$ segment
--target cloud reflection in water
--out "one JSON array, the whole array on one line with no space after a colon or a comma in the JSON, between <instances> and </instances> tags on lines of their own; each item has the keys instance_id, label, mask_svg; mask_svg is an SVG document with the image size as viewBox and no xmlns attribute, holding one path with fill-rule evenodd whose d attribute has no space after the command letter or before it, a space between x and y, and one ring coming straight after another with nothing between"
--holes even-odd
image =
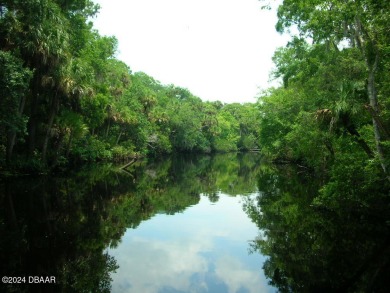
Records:
<instances>
[{"instance_id":1,"label":"cloud reflection in water","mask_svg":"<svg viewBox=\"0 0 390 293\"><path fill-rule=\"evenodd\" d=\"M275 289L268 285L261 268L265 258L257 254L248 255L249 241L253 239L258 235L258 230L243 211L240 196L232 197L220 194L220 200L215 204L211 204L207 198L202 196L198 205L190 207L182 213L171 216L160 214L143 223L136 229L128 229L122 239L121 243L117 248L108 250L110 254L115 257L120 267L113 276L112 291L116 293L129 292L158 293L183 293L190 292L203 293L207 292L220 293L234 293L275 292Z\"/></svg>"}]
</instances>

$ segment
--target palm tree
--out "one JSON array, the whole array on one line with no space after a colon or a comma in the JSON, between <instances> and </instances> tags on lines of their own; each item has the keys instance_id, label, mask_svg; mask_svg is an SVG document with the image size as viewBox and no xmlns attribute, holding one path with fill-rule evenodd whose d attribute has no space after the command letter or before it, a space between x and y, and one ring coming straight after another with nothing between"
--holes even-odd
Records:
<instances>
[{"instance_id":1,"label":"palm tree","mask_svg":"<svg viewBox=\"0 0 390 293\"><path fill-rule=\"evenodd\" d=\"M341 128L345 129L354 139L358 143L368 156L370 158L374 158L374 153L371 149L368 144L360 134L354 121L354 117L360 116L365 114L364 110L361 106L359 95L364 88L364 86L356 82L343 81L339 87L338 96L339 97L334 103L332 109L321 109L316 111L315 116L320 123L329 127L329 132L334 132Z\"/></svg>"}]
</instances>

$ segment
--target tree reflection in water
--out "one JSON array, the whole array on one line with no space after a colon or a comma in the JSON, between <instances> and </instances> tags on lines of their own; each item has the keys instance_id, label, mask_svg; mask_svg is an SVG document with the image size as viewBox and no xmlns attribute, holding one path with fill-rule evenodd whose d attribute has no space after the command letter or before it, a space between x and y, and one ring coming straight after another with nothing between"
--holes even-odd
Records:
<instances>
[{"instance_id":1,"label":"tree reflection in water","mask_svg":"<svg viewBox=\"0 0 390 293\"><path fill-rule=\"evenodd\" d=\"M133 166L128 174L111 165L95 165L62 177L43 177L9 179L0 181L0 265L2 276L56 276L56 285L1 284L1 292L110 292L111 284L110 274L118 267L116 261L106 253L107 247L116 247L127 228L134 228L157 213L174 214L198 203L202 193L213 202L218 201L220 192L231 195L253 193L257 185L260 192L254 200L246 202L245 210L261 231L261 237L252 243L252 248L269 257L263 268L271 283L282 292L386 292L387 278L390 274L389 197L380 190L385 190L382 185L375 182L370 186L358 189L350 183L328 185L319 190L323 183L290 167L277 168L259 163L260 157L252 154L240 155L228 154L216 156L181 156L154 162L141 162Z\"/></svg>"},{"instance_id":2,"label":"tree reflection in water","mask_svg":"<svg viewBox=\"0 0 390 293\"><path fill-rule=\"evenodd\" d=\"M388 193L383 193L383 185L372 185L370 193L358 194L359 188L342 181L343 189L350 188L344 192L334 188L331 199L324 188L318 191L321 184L309 175L299 174L299 170L289 167L277 168L263 164L259 173L259 194L257 198L246 203L245 210L263 233L253 242L252 249L269 257L264 266L265 273L271 283L282 292L388 292L388 276L390 276L390 251L389 202Z\"/></svg>"},{"instance_id":3,"label":"tree reflection in water","mask_svg":"<svg viewBox=\"0 0 390 293\"><path fill-rule=\"evenodd\" d=\"M208 196L211 201L218 201L219 192L233 195L253 192L256 185L256 177L260 156L253 154L228 154L215 156L180 156L151 163L141 162L134 165L128 173L110 164L89 166L63 177L53 177L45 176L0 180L0 265L2 276L54 276L57 284L1 284L0 292L111 292L111 279L110 274L118 268L116 261L105 252L108 247L116 247L127 228L134 228L157 213L172 214L183 211L188 207L199 202L201 194Z\"/></svg>"}]
</instances>

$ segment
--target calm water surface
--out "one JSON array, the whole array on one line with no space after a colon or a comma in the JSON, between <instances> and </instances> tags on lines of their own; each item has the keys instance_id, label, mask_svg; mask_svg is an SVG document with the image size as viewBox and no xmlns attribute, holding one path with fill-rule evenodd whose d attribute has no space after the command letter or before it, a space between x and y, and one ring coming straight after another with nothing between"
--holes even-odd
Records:
<instances>
[{"instance_id":1,"label":"calm water surface","mask_svg":"<svg viewBox=\"0 0 390 293\"><path fill-rule=\"evenodd\" d=\"M30 177L1 180L0 230L1 266L2 276L28 277L26 281L2 285L1 292L177 292L275 292L274 288L268 284L262 269L265 257L258 253L250 253L250 243L259 235L259 229L243 209L245 201L257 195L257 177L260 156L253 154L242 155L229 154L214 156L182 156L151 162L142 161L130 167L126 172L112 165L95 165L58 177ZM30 276L55 276L56 284L27 284Z\"/></svg>"},{"instance_id":2,"label":"calm water surface","mask_svg":"<svg viewBox=\"0 0 390 293\"><path fill-rule=\"evenodd\" d=\"M151 162L141 160L125 171L111 164L97 164L60 176L48 176L0 179L0 273L2 277L20 277L0 284L0 292L76 292L196 293L317 292L388 292L388 277L390 273L390 207L388 195L367 195L364 200L345 197L342 191L335 191L336 198L321 198L319 192L322 182L313 176L291 166L278 166L263 164L257 154L228 154L213 156L179 156ZM31 284L30 277L55 277L55 284Z\"/></svg>"},{"instance_id":3,"label":"calm water surface","mask_svg":"<svg viewBox=\"0 0 390 293\"><path fill-rule=\"evenodd\" d=\"M113 276L112 292L213 292L217 293L228 292L275 292L268 284L261 268L265 258L258 254L248 254L249 247L248 241L255 239L258 234L258 228L250 220L242 209L243 198L251 195L229 196L225 194L219 194L219 200L215 203L211 202L207 196L202 195L198 204L187 208L184 212L173 215L159 214L141 224L137 229L128 229L122 238L121 242L116 249L110 249L108 253L118 260L119 269Z\"/></svg>"}]
</instances>

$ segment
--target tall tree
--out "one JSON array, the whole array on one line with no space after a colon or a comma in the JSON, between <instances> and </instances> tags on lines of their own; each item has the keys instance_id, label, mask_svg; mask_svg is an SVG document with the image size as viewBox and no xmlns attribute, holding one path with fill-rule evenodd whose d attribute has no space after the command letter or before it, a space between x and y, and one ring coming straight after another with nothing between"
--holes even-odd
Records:
<instances>
[{"instance_id":1,"label":"tall tree","mask_svg":"<svg viewBox=\"0 0 390 293\"><path fill-rule=\"evenodd\" d=\"M380 100L382 85L378 83L379 76L385 67L390 42L390 38L387 29L390 18L390 3L384 0L378 1L364 0L334 1L324 0L300 1L285 0L278 10L278 17L277 30L281 32L292 26L296 26L303 37L311 38L315 44L324 43L338 51L343 42L349 41L349 48L357 48L365 62L366 76L366 90L368 103L366 107L372 118L373 131L375 136L376 150L384 173L389 179L388 160L383 142L389 139L388 134L389 132L381 121L381 111L380 104L385 103Z\"/></svg>"},{"instance_id":2,"label":"tall tree","mask_svg":"<svg viewBox=\"0 0 390 293\"><path fill-rule=\"evenodd\" d=\"M31 78L31 71L22 66L22 61L8 52L0 51L0 121L0 127L1 137L5 138L6 141L0 143L6 145L6 159L8 163L11 160L17 134L25 133L26 123L26 118L23 114L24 107L30 78Z\"/></svg>"}]
</instances>

